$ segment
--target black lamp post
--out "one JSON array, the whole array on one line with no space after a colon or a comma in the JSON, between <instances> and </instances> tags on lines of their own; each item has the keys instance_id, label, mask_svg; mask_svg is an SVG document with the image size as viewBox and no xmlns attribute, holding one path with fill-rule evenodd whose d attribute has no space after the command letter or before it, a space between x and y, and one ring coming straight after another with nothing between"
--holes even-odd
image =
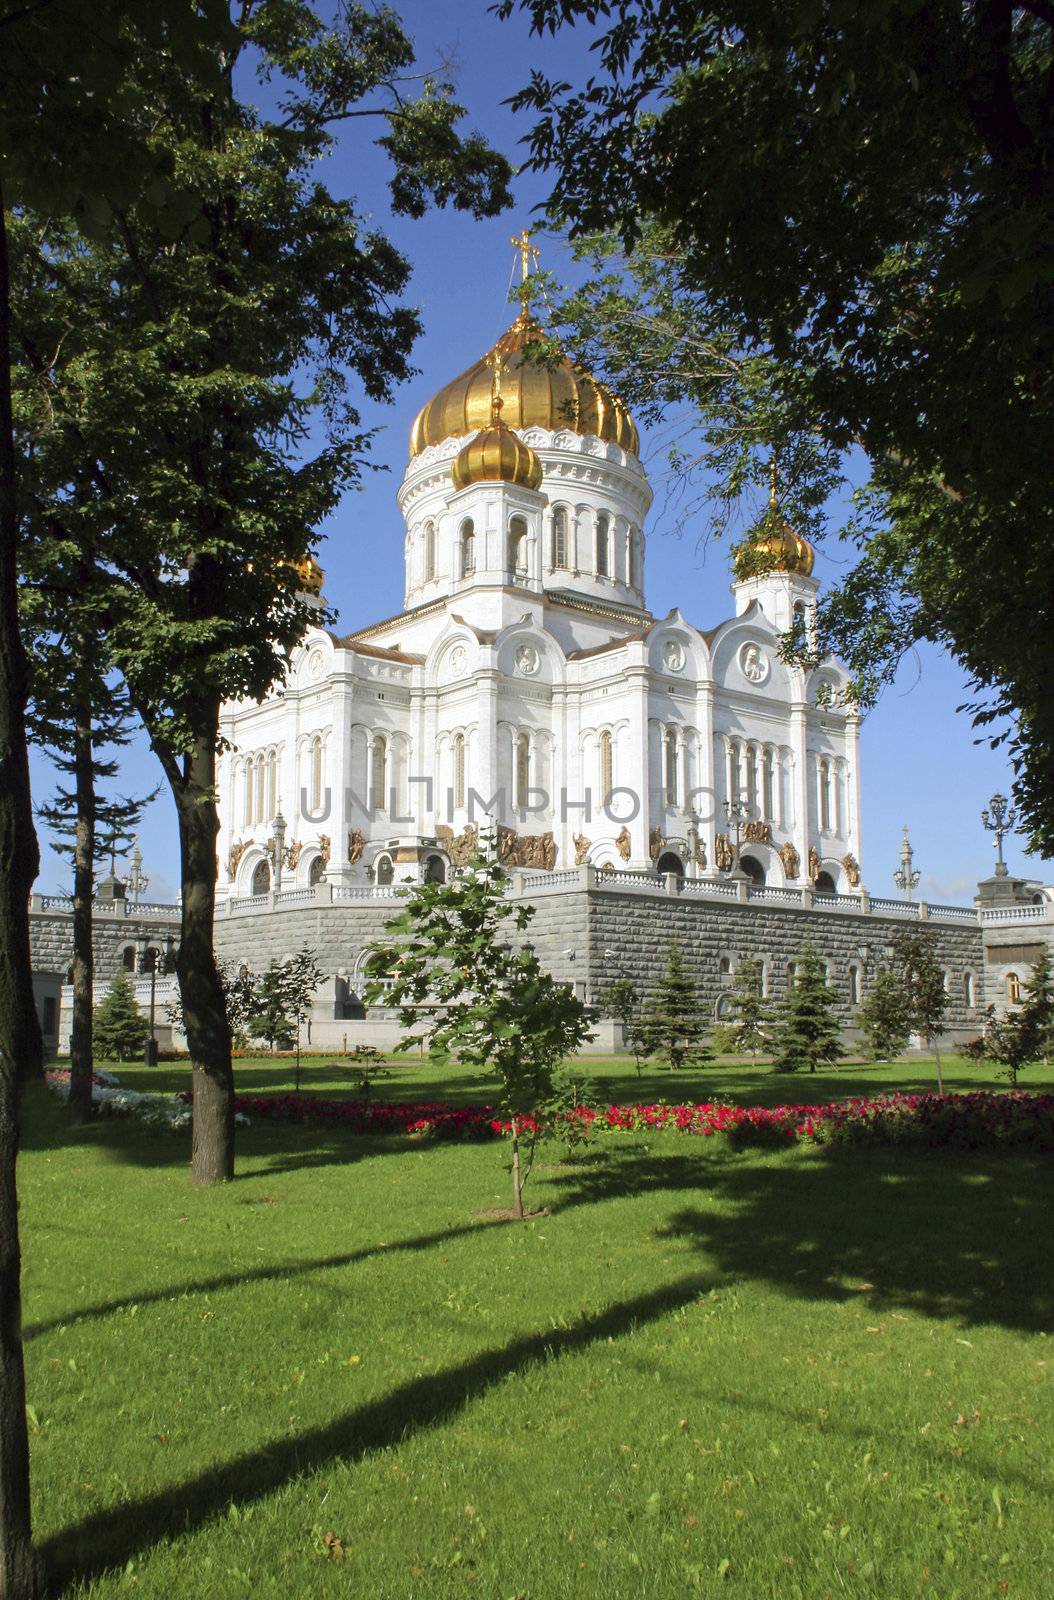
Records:
<instances>
[{"instance_id":1,"label":"black lamp post","mask_svg":"<svg viewBox=\"0 0 1054 1600\"><path fill-rule=\"evenodd\" d=\"M175 941L171 935L166 936L164 952L151 947L145 934L140 934L136 940L138 972L145 975L148 971L150 976L149 1031L144 1048L144 1063L148 1066L156 1066L158 1058L158 1045L155 1032L156 992L157 977L159 966L164 976L170 973L175 969Z\"/></svg>"}]
</instances>

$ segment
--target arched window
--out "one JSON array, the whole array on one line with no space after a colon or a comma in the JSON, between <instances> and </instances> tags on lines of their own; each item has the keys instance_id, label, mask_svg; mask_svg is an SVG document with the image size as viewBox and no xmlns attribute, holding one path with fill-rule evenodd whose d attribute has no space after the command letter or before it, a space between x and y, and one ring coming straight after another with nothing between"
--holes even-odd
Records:
<instances>
[{"instance_id":1,"label":"arched window","mask_svg":"<svg viewBox=\"0 0 1054 1600\"><path fill-rule=\"evenodd\" d=\"M517 516L511 519L509 527L509 550L508 563L510 571L515 575L527 575L527 526L524 518Z\"/></svg>"},{"instance_id":2,"label":"arched window","mask_svg":"<svg viewBox=\"0 0 1054 1600\"><path fill-rule=\"evenodd\" d=\"M748 854L741 856L738 864L742 871L746 872L753 884L759 887L765 885L766 875L763 864L754 856Z\"/></svg>"},{"instance_id":3,"label":"arched window","mask_svg":"<svg viewBox=\"0 0 1054 1600\"><path fill-rule=\"evenodd\" d=\"M373 738L372 756L371 810L380 811L385 808L387 787L387 763L388 749L386 737L377 733Z\"/></svg>"},{"instance_id":4,"label":"arched window","mask_svg":"<svg viewBox=\"0 0 1054 1600\"><path fill-rule=\"evenodd\" d=\"M746 800L750 815L756 815L758 810L757 800L758 790L758 768L756 746L748 744L746 750Z\"/></svg>"},{"instance_id":5,"label":"arched window","mask_svg":"<svg viewBox=\"0 0 1054 1600\"><path fill-rule=\"evenodd\" d=\"M444 859L437 855L430 855L425 861L424 882L441 884L446 882L446 865Z\"/></svg>"},{"instance_id":6,"label":"arched window","mask_svg":"<svg viewBox=\"0 0 1054 1600\"><path fill-rule=\"evenodd\" d=\"M425 524L424 533L424 581L429 581L435 578L436 572L436 535L435 524L431 521Z\"/></svg>"},{"instance_id":7,"label":"arched window","mask_svg":"<svg viewBox=\"0 0 1054 1600\"><path fill-rule=\"evenodd\" d=\"M642 536L637 529L631 528L628 537L628 580L631 587L637 589L641 588L642 550Z\"/></svg>"},{"instance_id":8,"label":"arched window","mask_svg":"<svg viewBox=\"0 0 1054 1600\"><path fill-rule=\"evenodd\" d=\"M831 821L831 782L829 762L826 757L821 757L818 766L820 823L820 831L825 832L830 831Z\"/></svg>"},{"instance_id":9,"label":"arched window","mask_svg":"<svg viewBox=\"0 0 1054 1600\"><path fill-rule=\"evenodd\" d=\"M860 977L859 968L854 965L850 965L848 972L849 1003L856 1006L860 1001Z\"/></svg>"},{"instance_id":10,"label":"arched window","mask_svg":"<svg viewBox=\"0 0 1054 1600\"><path fill-rule=\"evenodd\" d=\"M964 1004L968 1007L973 1007L975 1003L975 997L974 978L972 972L965 972L963 980L963 998Z\"/></svg>"},{"instance_id":11,"label":"arched window","mask_svg":"<svg viewBox=\"0 0 1054 1600\"><path fill-rule=\"evenodd\" d=\"M322 801L323 775L323 741L321 735L317 735L312 738L310 749L310 780L311 808L313 812L317 812L321 809Z\"/></svg>"},{"instance_id":12,"label":"arched window","mask_svg":"<svg viewBox=\"0 0 1054 1600\"><path fill-rule=\"evenodd\" d=\"M738 741L730 740L728 746L728 792L729 798L733 803L740 798L740 747Z\"/></svg>"},{"instance_id":13,"label":"arched window","mask_svg":"<svg viewBox=\"0 0 1054 1600\"><path fill-rule=\"evenodd\" d=\"M463 734L459 733L454 736L453 747L453 780L454 802L455 807L462 808L465 804L466 780L465 739Z\"/></svg>"},{"instance_id":14,"label":"arched window","mask_svg":"<svg viewBox=\"0 0 1054 1600\"><path fill-rule=\"evenodd\" d=\"M596 573L600 576L608 576L610 571L610 517L605 513L600 513L596 520Z\"/></svg>"},{"instance_id":15,"label":"arched window","mask_svg":"<svg viewBox=\"0 0 1054 1600\"><path fill-rule=\"evenodd\" d=\"M552 513L551 568L567 568L567 513L563 507L557 507Z\"/></svg>"},{"instance_id":16,"label":"arched window","mask_svg":"<svg viewBox=\"0 0 1054 1600\"><path fill-rule=\"evenodd\" d=\"M719 960L719 981L723 984L727 984L731 982L732 971L731 966L731 959L727 956L722 956Z\"/></svg>"},{"instance_id":17,"label":"arched window","mask_svg":"<svg viewBox=\"0 0 1054 1600\"><path fill-rule=\"evenodd\" d=\"M134 945L127 945L122 952L121 960L123 969L129 972L135 972L136 966L136 953ZM72 968L71 971L71 976L67 981L72 982Z\"/></svg>"},{"instance_id":18,"label":"arched window","mask_svg":"<svg viewBox=\"0 0 1054 1600\"><path fill-rule=\"evenodd\" d=\"M677 734L675 728L670 728L665 731L664 741L665 755L664 768L665 776L666 804L673 807L678 801L677 762Z\"/></svg>"},{"instance_id":19,"label":"arched window","mask_svg":"<svg viewBox=\"0 0 1054 1600\"><path fill-rule=\"evenodd\" d=\"M605 730L600 733L599 744L599 768L601 799L602 804L606 803L614 786L613 761L613 744L612 737L609 731Z\"/></svg>"},{"instance_id":20,"label":"arched window","mask_svg":"<svg viewBox=\"0 0 1054 1600\"><path fill-rule=\"evenodd\" d=\"M271 872L269 863L265 860L260 860L254 870L251 882L251 895L256 896L261 896L269 893L271 884Z\"/></svg>"},{"instance_id":21,"label":"arched window","mask_svg":"<svg viewBox=\"0 0 1054 1600\"><path fill-rule=\"evenodd\" d=\"M467 519L461 524L460 537L460 569L462 577L470 576L475 570L475 545L474 526L471 519Z\"/></svg>"},{"instance_id":22,"label":"arched window","mask_svg":"<svg viewBox=\"0 0 1054 1600\"><path fill-rule=\"evenodd\" d=\"M684 873L684 864L676 853L668 851L662 854L657 861L656 869L659 875L673 874L680 878Z\"/></svg>"},{"instance_id":23,"label":"arched window","mask_svg":"<svg viewBox=\"0 0 1054 1600\"><path fill-rule=\"evenodd\" d=\"M319 854L312 859L309 870L309 885L315 886L325 881L326 871L326 863L323 856Z\"/></svg>"},{"instance_id":24,"label":"arched window","mask_svg":"<svg viewBox=\"0 0 1054 1600\"><path fill-rule=\"evenodd\" d=\"M827 871L821 871L815 881L814 888L816 892L823 894L828 894L833 895L837 893L836 884L831 874Z\"/></svg>"},{"instance_id":25,"label":"arched window","mask_svg":"<svg viewBox=\"0 0 1054 1600\"><path fill-rule=\"evenodd\" d=\"M1021 997L1021 981L1019 975L1014 972L1008 972L1006 979L1006 989L1008 1001L1012 1004L1019 1004Z\"/></svg>"},{"instance_id":26,"label":"arched window","mask_svg":"<svg viewBox=\"0 0 1054 1600\"><path fill-rule=\"evenodd\" d=\"M787 963L786 970L786 986L789 993L794 988L797 976L797 963L793 961Z\"/></svg>"},{"instance_id":27,"label":"arched window","mask_svg":"<svg viewBox=\"0 0 1054 1600\"><path fill-rule=\"evenodd\" d=\"M762 813L764 820L775 821L775 772L773 750L766 748L763 755L762 776Z\"/></svg>"},{"instance_id":28,"label":"arched window","mask_svg":"<svg viewBox=\"0 0 1054 1600\"><path fill-rule=\"evenodd\" d=\"M267 757L267 816L274 817L277 807L278 769L277 752L272 750Z\"/></svg>"},{"instance_id":29,"label":"arched window","mask_svg":"<svg viewBox=\"0 0 1054 1600\"><path fill-rule=\"evenodd\" d=\"M246 828L253 824L254 816L254 771L252 758L248 758L245 762L243 770L243 792L244 796L243 811L243 824Z\"/></svg>"},{"instance_id":30,"label":"arched window","mask_svg":"<svg viewBox=\"0 0 1054 1600\"><path fill-rule=\"evenodd\" d=\"M526 733L522 733L517 736L516 743L515 781L517 809L523 809L527 805L530 780L530 736Z\"/></svg>"},{"instance_id":31,"label":"arched window","mask_svg":"<svg viewBox=\"0 0 1054 1600\"><path fill-rule=\"evenodd\" d=\"M262 753L256 758L255 769L255 820L258 825L266 819L265 798L265 759Z\"/></svg>"},{"instance_id":32,"label":"arched window","mask_svg":"<svg viewBox=\"0 0 1054 1600\"><path fill-rule=\"evenodd\" d=\"M376 881L378 885L389 885L393 882L394 871L392 859L387 855L382 855L377 858L376 867Z\"/></svg>"}]
</instances>

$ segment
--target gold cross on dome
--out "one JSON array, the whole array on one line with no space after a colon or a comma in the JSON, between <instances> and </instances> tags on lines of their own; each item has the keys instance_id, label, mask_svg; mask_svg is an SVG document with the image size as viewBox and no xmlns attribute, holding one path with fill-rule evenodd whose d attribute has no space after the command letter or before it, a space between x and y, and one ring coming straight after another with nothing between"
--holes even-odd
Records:
<instances>
[{"instance_id":1,"label":"gold cross on dome","mask_svg":"<svg viewBox=\"0 0 1054 1600\"><path fill-rule=\"evenodd\" d=\"M531 232L524 227L519 234L511 237L510 242L520 250L521 282L525 283L530 275L532 264L537 268L539 256L539 250L531 244Z\"/></svg>"}]
</instances>

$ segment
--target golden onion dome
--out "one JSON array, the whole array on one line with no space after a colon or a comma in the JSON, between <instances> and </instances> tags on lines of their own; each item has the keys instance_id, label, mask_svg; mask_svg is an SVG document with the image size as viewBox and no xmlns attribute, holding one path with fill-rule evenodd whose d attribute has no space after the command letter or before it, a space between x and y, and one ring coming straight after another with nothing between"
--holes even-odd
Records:
<instances>
[{"instance_id":1,"label":"golden onion dome","mask_svg":"<svg viewBox=\"0 0 1054 1600\"><path fill-rule=\"evenodd\" d=\"M566 356L552 365L522 359L526 346L546 337L537 321L525 311L480 360L446 385L422 408L411 427L410 458L443 440L486 427L490 415L493 371L499 367L507 426L519 431L535 426L551 430L566 428L580 435L593 435L635 454L639 453L639 435L626 407L602 385L574 366Z\"/></svg>"},{"instance_id":2,"label":"golden onion dome","mask_svg":"<svg viewBox=\"0 0 1054 1600\"><path fill-rule=\"evenodd\" d=\"M733 557L736 577L741 580L773 571L779 571L808 576L812 573L816 553L811 544L784 522L770 523L763 531L738 546Z\"/></svg>"},{"instance_id":3,"label":"golden onion dome","mask_svg":"<svg viewBox=\"0 0 1054 1600\"><path fill-rule=\"evenodd\" d=\"M505 482L537 490L542 483L542 465L537 455L502 419L503 400L495 395L492 400L490 422L459 452L452 465L451 474L455 490L460 490L479 482Z\"/></svg>"},{"instance_id":4,"label":"golden onion dome","mask_svg":"<svg viewBox=\"0 0 1054 1600\"><path fill-rule=\"evenodd\" d=\"M323 570L314 557L308 555L293 564L299 578L302 592L317 595L321 593L324 579Z\"/></svg>"}]
</instances>

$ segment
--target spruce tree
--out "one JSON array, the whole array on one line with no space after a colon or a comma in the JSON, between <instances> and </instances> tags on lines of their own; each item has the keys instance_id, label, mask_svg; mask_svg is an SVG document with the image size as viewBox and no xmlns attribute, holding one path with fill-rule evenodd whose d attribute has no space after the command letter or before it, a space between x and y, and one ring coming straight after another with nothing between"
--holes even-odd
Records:
<instances>
[{"instance_id":1,"label":"spruce tree","mask_svg":"<svg viewBox=\"0 0 1054 1600\"><path fill-rule=\"evenodd\" d=\"M93 1022L93 1038L97 1059L123 1061L133 1059L142 1052L147 1035L148 1025L137 1005L132 981L124 971L118 971L100 1005L95 1010Z\"/></svg>"},{"instance_id":2,"label":"spruce tree","mask_svg":"<svg viewBox=\"0 0 1054 1600\"><path fill-rule=\"evenodd\" d=\"M646 1051L650 1055L662 1054L667 1060L671 1070L676 1070L687 1062L699 1063L713 1058L707 1044L707 1027L701 1013L698 992L684 969L679 945L674 943L669 948L666 969L651 999L651 1003L642 1020L642 1028Z\"/></svg>"},{"instance_id":3,"label":"spruce tree","mask_svg":"<svg viewBox=\"0 0 1054 1600\"><path fill-rule=\"evenodd\" d=\"M729 1017L725 1027L732 1050L737 1053L749 1052L754 1066L760 1051L767 1051L771 1042L771 1010L763 994L763 976L761 963L753 957L744 957L737 966L734 985L729 995Z\"/></svg>"},{"instance_id":4,"label":"spruce tree","mask_svg":"<svg viewBox=\"0 0 1054 1600\"><path fill-rule=\"evenodd\" d=\"M884 968L878 972L858 1014L859 1024L866 1037L868 1052L873 1060L890 1061L902 1054L907 1045L911 1033L909 1002L903 979L897 972Z\"/></svg>"},{"instance_id":5,"label":"spruce tree","mask_svg":"<svg viewBox=\"0 0 1054 1600\"><path fill-rule=\"evenodd\" d=\"M796 974L783 1005L773 1071L792 1072L806 1066L814 1073L818 1064L836 1062L842 1055L839 1026L835 1014L838 998L828 985L824 964L812 944L806 941L798 956Z\"/></svg>"},{"instance_id":6,"label":"spruce tree","mask_svg":"<svg viewBox=\"0 0 1054 1600\"><path fill-rule=\"evenodd\" d=\"M1045 947L1032 966L1024 987L1020 1016L1020 1025L1028 1040L1031 1060L1049 1061L1054 1053L1054 980L1049 952Z\"/></svg>"}]
</instances>

